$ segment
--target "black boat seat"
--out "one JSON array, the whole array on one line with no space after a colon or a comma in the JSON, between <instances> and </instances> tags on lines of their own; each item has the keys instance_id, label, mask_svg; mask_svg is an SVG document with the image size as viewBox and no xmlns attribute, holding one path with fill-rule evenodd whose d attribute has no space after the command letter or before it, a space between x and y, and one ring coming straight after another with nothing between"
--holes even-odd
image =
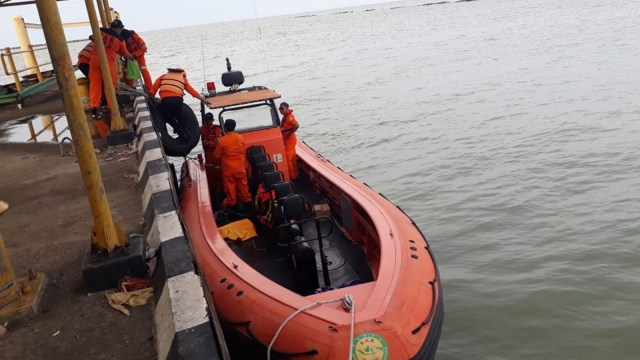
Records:
<instances>
[{"instance_id":1,"label":"black boat seat","mask_svg":"<svg viewBox=\"0 0 640 360\"><path fill-rule=\"evenodd\" d=\"M278 182L280 183L273 184L271 187L274 192L274 200L276 200L295 193L295 191L294 186L292 182Z\"/></svg>"},{"instance_id":2,"label":"black boat seat","mask_svg":"<svg viewBox=\"0 0 640 360\"><path fill-rule=\"evenodd\" d=\"M264 162L256 164L253 168L252 166L253 175L256 180L261 178L264 173L272 172L277 171L277 167L275 163L273 162Z\"/></svg>"},{"instance_id":3,"label":"black boat seat","mask_svg":"<svg viewBox=\"0 0 640 360\"><path fill-rule=\"evenodd\" d=\"M260 145L252 145L254 146L250 146L247 150L247 156L250 156L254 154L266 153L264 146Z\"/></svg>"},{"instance_id":4,"label":"black boat seat","mask_svg":"<svg viewBox=\"0 0 640 360\"><path fill-rule=\"evenodd\" d=\"M289 182L280 182L272 185L273 192L287 193L291 193L278 198L278 214L283 225L278 226L278 242L280 246L286 246L288 265L294 280L296 292L304 296L313 294L319 286L316 263L315 249L306 241L302 232L302 225L295 223L290 223L301 220L306 202L304 197L300 194L293 193L293 184Z\"/></svg>"},{"instance_id":5,"label":"black boat seat","mask_svg":"<svg viewBox=\"0 0 640 360\"><path fill-rule=\"evenodd\" d=\"M290 246L288 253L288 262L290 270L293 276L296 289L296 292L304 296L313 294L319 287L319 283L317 273L315 252L308 242L301 242ZM295 241L303 240L304 238L297 236Z\"/></svg>"},{"instance_id":6,"label":"black boat seat","mask_svg":"<svg viewBox=\"0 0 640 360\"><path fill-rule=\"evenodd\" d=\"M293 194L277 199L277 205L278 207L274 214L273 220L278 229L278 241L283 244L289 244L296 241L294 238L303 235L301 226L299 224L291 223L301 219L304 210L305 200L303 196L299 194Z\"/></svg>"},{"instance_id":7,"label":"black boat seat","mask_svg":"<svg viewBox=\"0 0 640 360\"><path fill-rule=\"evenodd\" d=\"M280 171L274 171L270 172L267 172L262 174L263 186L264 184L265 189L271 189L272 185L284 181L284 176L282 172Z\"/></svg>"},{"instance_id":8,"label":"black boat seat","mask_svg":"<svg viewBox=\"0 0 640 360\"><path fill-rule=\"evenodd\" d=\"M282 216L284 220L291 221L296 221L302 219L302 214L304 209L305 201L304 197L300 194L292 194L278 199L278 205Z\"/></svg>"},{"instance_id":9,"label":"black boat seat","mask_svg":"<svg viewBox=\"0 0 640 360\"><path fill-rule=\"evenodd\" d=\"M264 153L256 153L258 154L254 154L248 155L249 160L250 164L252 167L256 165L257 164L270 161L268 154Z\"/></svg>"}]
</instances>

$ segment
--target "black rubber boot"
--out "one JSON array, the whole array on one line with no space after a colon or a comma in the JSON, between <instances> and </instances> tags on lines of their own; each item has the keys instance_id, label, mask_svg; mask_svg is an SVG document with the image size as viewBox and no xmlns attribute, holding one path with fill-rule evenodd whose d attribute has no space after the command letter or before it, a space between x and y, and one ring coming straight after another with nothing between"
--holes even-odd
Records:
<instances>
[{"instance_id":1,"label":"black rubber boot","mask_svg":"<svg viewBox=\"0 0 640 360\"><path fill-rule=\"evenodd\" d=\"M92 118L96 120L101 118L101 116L100 112L98 108L93 107L89 109L91 110L90 111Z\"/></svg>"}]
</instances>

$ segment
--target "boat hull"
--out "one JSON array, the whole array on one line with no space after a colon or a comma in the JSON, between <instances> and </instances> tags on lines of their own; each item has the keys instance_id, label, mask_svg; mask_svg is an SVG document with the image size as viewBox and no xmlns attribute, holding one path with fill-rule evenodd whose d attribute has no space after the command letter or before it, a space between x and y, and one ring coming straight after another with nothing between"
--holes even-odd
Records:
<instances>
[{"instance_id":1,"label":"boat hull","mask_svg":"<svg viewBox=\"0 0 640 360\"><path fill-rule=\"evenodd\" d=\"M203 276L206 289L211 295L217 313L226 330L226 334L239 349L263 354L281 326L282 330L273 345L272 357L289 358L304 356L316 359L346 358L352 352L354 359L432 359L435 355L444 317L443 299L438 271L429 246L421 232L407 215L381 195L334 166L302 142L297 146L298 158L301 174L309 179L315 191L323 193L332 209L337 227L358 247L362 248L369 264L373 280L360 284L311 295L303 296L270 280L237 255L221 236L216 226L203 161L187 160L183 167L181 185L181 210L199 270ZM355 304L351 311L344 309L343 303L348 294ZM286 319L298 310L298 314L285 323ZM352 338L350 331L352 322L355 330Z\"/></svg>"}]
</instances>

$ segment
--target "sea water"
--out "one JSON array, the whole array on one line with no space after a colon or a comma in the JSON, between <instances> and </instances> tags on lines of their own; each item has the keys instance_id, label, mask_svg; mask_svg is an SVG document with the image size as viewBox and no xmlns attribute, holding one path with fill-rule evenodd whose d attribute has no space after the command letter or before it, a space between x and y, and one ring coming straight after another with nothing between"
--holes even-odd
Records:
<instances>
[{"instance_id":1,"label":"sea water","mask_svg":"<svg viewBox=\"0 0 640 360\"><path fill-rule=\"evenodd\" d=\"M224 58L229 57L234 68L245 72L246 84L274 87L292 107L300 123L299 138L346 171L385 195L409 214L428 237L441 271L446 313L437 359L636 359L640 357L640 75L640 2L632 0L486 0L429 5L437 0L388 3L309 14L204 25L142 33L148 46L147 63L154 79L170 67L184 67L194 88L201 89L205 81L217 81L226 68ZM186 100L198 112L199 104L187 94Z\"/></svg>"},{"instance_id":2,"label":"sea water","mask_svg":"<svg viewBox=\"0 0 640 360\"><path fill-rule=\"evenodd\" d=\"M266 85L278 90L293 109L300 123L299 138L346 171L384 194L412 217L430 241L441 271L446 313L437 359L637 359L640 355L640 70L640 2L627 0L598 1L538 0L482 0L429 5L427 1L404 1L310 14L196 26L142 34L149 45L148 63L155 78L167 67L184 66L192 85L200 90L205 79L219 82L220 73L226 70L224 58L229 57L234 68L245 72L246 85ZM187 96L187 101L198 111L197 101Z\"/></svg>"}]
</instances>

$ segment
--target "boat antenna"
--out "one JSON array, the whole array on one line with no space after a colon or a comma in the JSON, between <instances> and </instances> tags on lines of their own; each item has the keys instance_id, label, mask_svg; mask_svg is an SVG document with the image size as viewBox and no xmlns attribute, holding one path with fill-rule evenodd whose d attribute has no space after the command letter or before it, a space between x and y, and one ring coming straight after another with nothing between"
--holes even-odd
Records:
<instances>
[{"instance_id":1,"label":"boat antenna","mask_svg":"<svg viewBox=\"0 0 640 360\"><path fill-rule=\"evenodd\" d=\"M260 41L262 46L263 55L265 59L265 62L267 66L267 70L269 75L270 85L272 89L273 87L273 82L269 63L264 44L261 27L259 22L258 22L259 18L257 9L256 2L257 1L253 0L253 2L255 17L258 23L258 27L260 37Z\"/></svg>"},{"instance_id":2,"label":"boat antenna","mask_svg":"<svg viewBox=\"0 0 640 360\"><path fill-rule=\"evenodd\" d=\"M203 81L204 87L203 85L203 90L206 89L206 82L207 82L205 70L205 61L204 42L204 34L201 34L202 53L202 58L203 76Z\"/></svg>"}]
</instances>

